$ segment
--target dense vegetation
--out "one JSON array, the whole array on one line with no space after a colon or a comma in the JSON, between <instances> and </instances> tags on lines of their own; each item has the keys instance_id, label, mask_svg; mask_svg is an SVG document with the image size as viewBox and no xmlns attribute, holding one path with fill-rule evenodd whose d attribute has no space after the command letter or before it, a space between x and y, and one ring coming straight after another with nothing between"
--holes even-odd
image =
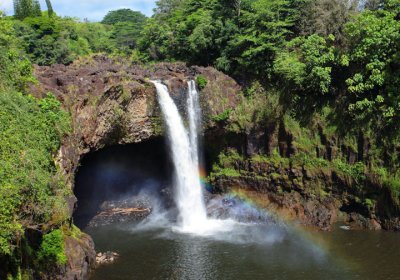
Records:
<instances>
[{"instance_id":1,"label":"dense vegetation","mask_svg":"<svg viewBox=\"0 0 400 280\"><path fill-rule=\"evenodd\" d=\"M0 225L0 278L13 277L20 277L22 273L19 269L22 265L26 266L37 267L37 273L41 272L41 266L34 259L40 259L36 252L27 244L25 232L28 230L46 233L66 222L69 218L65 198L72 192L66 188L64 178L58 171L54 161L54 156L59 147L62 136L69 131L69 115L60 108L60 103L50 92L47 97L39 100L27 94L27 83L35 81L32 75L31 63L21 46L20 41L15 35L12 21L0 19L0 59L1 63L0 80ZM39 254L53 254L45 247ZM63 241L59 239L59 246L63 246ZM31 261L27 261L27 256L31 257Z\"/></svg>"},{"instance_id":2,"label":"dense vegetation","mask_svg":"<svg viewBox=\"0 0 400 280\"><path fill-rule=\"evenodd\" d=\"M367 139L371 146L366 158L359 156L356 160L365 163L365 172L390 174L394 178L399 177L400 97L398 90L400 83L400 2L396 0L368 1L360 3L355 1L301 0L292 1L282 0L251 0L237 1L207 0L203 1L193 0L176 1L172 0L159 0L154 16L147 21L139 42L139 49L146 60L182 60L193 64L212 65L233 76L247 88L243 104L235 110L213 117L218 121L224 121L227 128L238 133L249 134L266 129L272 121L290 118L302 126L303 134L312 139L315 135L303 129L321 126L324 135L336 135L336 139L357 154L357 139ZM315 148L323 144L315 141L314 145L303 145L301 151L316 158ZM392 180L392 190L398 194L399 181ZM348 161L347 155L342 154L342 161Z\"/></svg>"},{"instance_id":3,"label":"dense vegetation","mask_svg":"<svg viewBox=\"0 0 400 280\"><path fill-rule=\"evenodd\" d=\"M282 123L293 135L298 157L290 160L291 164L319 163L343 172L357 179L369 173L377 175L381 183L391 189L395 197L399 198L400 188L400 141L400 0L370 0L361 2L343 0L159 0L153 16L147 19L142 13L125 9L109 12L100 23L81 22L77 19L57 16L49 0L46 1L48 11L43 13L37 0L15 0L15 16L0 15L0 260L12 277L19 275L18 267L26 265L24 255L31 254L39 266L42 258L58 263L65 262L60 227L67 220L65 201L68 192L53 160L63 135L68 132L69 118L51 94L39 100L29 95L27 84L36 82L32 76L32 64L49 65L57 63L68 64L80 57L98 53L106 53L112 56L123 56L133 63L145 63L182 60L190 64L211 65L233 76L244 87L242 103L236 108L211 117L217 124L234 133L247 135L267 129L273 123ZM360 156L353 162L343 153L330 163L315 152L323 143L315 137L319 132L355 152L360 138L368 141L370 146L367 156ZM24 246L24 232L35 226L46 235L37 253ZM222 168L225 155L220 154L220 165L215 165L214 172L236 177L238 171ZM272 151L262 159L284 160L285 155ZM201 76L197 78L200 87L206 86L207 80ZM6 277L0 269L0 278Z\"/></svg>"}]
</instances>

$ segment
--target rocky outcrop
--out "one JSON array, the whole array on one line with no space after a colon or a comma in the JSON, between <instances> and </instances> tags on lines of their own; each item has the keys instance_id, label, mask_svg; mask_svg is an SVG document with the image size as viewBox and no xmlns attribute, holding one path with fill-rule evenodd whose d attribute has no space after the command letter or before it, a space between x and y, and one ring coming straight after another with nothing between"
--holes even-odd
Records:
<instances>
[{"instance_id":1,"label":"rocky outcrop","mask_svg":"<svg viewBox=\"0 0 400 280\"><path fill-rule=\"evenodd\" d=\"M67 181L67 185L73 190L74 177L80 161L84 155L109 146L120 144L138 143L163 135L163 123L156 98L156 90L151 80L161 80L165 83L182 114L186 114L186 104L187 82L199 76L207 83L202 88L200 100L205 115L218 114L236 105L239 97L238 92L240 88L233 79L210 67L188 67L182 63L162 63L150 66L130 65L118 59L111 59L105 56L100 55L77 61L71 65L55 65L48 67L35 66L34 73L39 83L32 85L30 91L37 97L45 96L49 92L55 95L62 105L71 115L72 129L71 133L65 137L56 159ZM68 261L66 266L58 268L54 279L86 279L89 272L95 265L95 254L93 241L86 235L80 239L66 238L65 245ZM124 217L138 211L127 211L103 214L113 217ZM77 201L75 197L70 197L67 202L72 217ZM204 126L210 127L214 125L210 118L205 118Z\"/></svg>"},{"instance_id":2,"label":"rocky outcrop","mask_svg":"<svg viewBox=\"0 0 400 280\"><path fill-rule=\"evenodd\" d=\"M83 279L87 279L90 273L94 266L96 259L94 248L94 244L92 238L87 235L82 233L79 238L71 236L65 237L65 252L68 260L65 269L64 273L60 273L61 279L70 280Z\"/></svg>"},{"instance_id":3,"label":"rocky outcrop","mask_svg":"<svg viewBox=\"0 0 400 280\"><path fill-rule=\"evenodd\" d=\"M27 271L28 279L55 280L67 280L88 279L91 271L94 268L96 259L94 248L94 244L92 238L75 227L73 226L64 225L62 228L63 233L64 253L66 258L66 262L58 263L54 263L53 260L47 259L39 263L33 263L35 270ZM39 243L35 244L29 239L31 246L38 246ZM42 236L40 232L38 236Z\"/></svg>"},{"instance_id":4,"label":"rocky outcrop","mask_svg":"<svg viewBox=\"0 0 400 280\"><path fill-rule=\"evenodd\" d=\"M375 230L380 229L399 230L399 209L387 209L392 205L396 205L389 193L374 182L373 178L366 178L365 184L362 189L353 178L329 168L294 165L287 160L274 160L269 157L256 160L237 160L223 167L232 168L238 173L231 175L221 174L212 178L211 182L216 192L227 193L237 190L248 191L262 200L265 207L283 219L309 226L314 226L323 230L329 230L334 223L338 221L346 222L354 229L366 228Z\"/></svg>"},{"instance_id":5,"label":"rocky outcrop","mask_svg":"<svg viewBox=\"0 0 400 280\"><path fill-rule=\"evenodd\" d=\"M207 83L201 93L201 103L206 116L213 114L218 114L229 108L233 108L239 100L239 94L240 88L233 79L210 67L188 67L181 63L162 63L147 67L135 65L131 66L121 61L113 60L104 56L95 56L86 60L76 62L70 66L60 65L55 65L48 67L36 67L34 73L40 83L30 89L37 96L43 96L49 92L53 93L62 103L65 109L70 112L72 119L72 132L64 141L58 156L59 163L62 168L72 179L82 155L111 145L133 143L140 142L163 133L163 124L156 98L156 92L151 80L162 80L168 87L181 112L185 115L186 101L187 81L195 78L200 75L205 78ZM205 118L205 127L214 125L209 118Z\"/></svg>"},{"instance_id":6,"label":"rocky outcrop","mask_svg":"<svg viewBox=\"0 0 400 280\"><path fill-rule=\"evenodd\" d=\"M112 252L108 251L104 253L99 252L96 256L96 264L99 265L110 264L116 261L119 256L119 254L115 252Z\"/></svg>"}]
</instances>

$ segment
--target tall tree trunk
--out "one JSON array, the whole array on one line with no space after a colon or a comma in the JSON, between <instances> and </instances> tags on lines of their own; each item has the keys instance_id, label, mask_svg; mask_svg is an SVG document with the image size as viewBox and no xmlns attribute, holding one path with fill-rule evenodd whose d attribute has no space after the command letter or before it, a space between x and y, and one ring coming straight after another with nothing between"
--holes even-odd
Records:
<instances>
[{"instance_id":1,"label":"tall tree trunk","mask_svg":"<svg viewBox=\"0 0 400 280\"><path fill-rule=\"evenodd\" d=\"M46 0L47 10L48 8L48 13L49 17L53 17L52 16L54 13L54 9L53 11L52 5L50 0Z\"/></svg>"}]
</instances>

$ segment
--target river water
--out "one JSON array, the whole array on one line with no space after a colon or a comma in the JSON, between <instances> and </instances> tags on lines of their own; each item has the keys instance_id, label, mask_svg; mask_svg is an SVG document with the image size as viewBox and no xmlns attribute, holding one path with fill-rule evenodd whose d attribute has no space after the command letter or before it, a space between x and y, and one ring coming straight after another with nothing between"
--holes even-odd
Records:
<instances>
[{"instance_id":1,"label":"river water","mask_svg":"<svg viewBox=\"0 0 400 280\"><path fill-rule=\"evenodd\" d=\"M84 229L94 238L97 251L116 251L121 255L114 264L100 266L93 274L91 280L134 279L187 279L191 280L204 279L239 279L243 280L274 279L367 279L373 280L400 279L400 233L377 231L349 231L337 228L330 232L307 232L301 229L287 228L282 229L266 225L243 225L232 232L226 232L212 236L198 236L180 233L172 228L165 227L141 229L138 225L115 225Z\"/></svg>"},{"instance_id":2,"label":"river water","mask_svg":"<svg viewBox=\"0 0 400 280\"><path fill-rule=\"evenodd\" d=\"M228 280L232 279L249 280L268 279L313 280L348 279L379 280L400 279L400 233L380 231L349 231L338 227L330 232L311 232L292 225L259 208L253 203L233 197L221 199L215 198L208 202L207 209L211 215L207 216L198 169L198 126L200 122L200 109L195 84L192 80L188 85L188 100L189 130L184 126L184 122L166 86L159 82L154 82L167 129L168 145L174 168L174 187L176 211L155 208L150 217L141 223L135 224L113 225L83 229L94 238L97 251L101 252L112 251L117 252L120 256L115 263L101 266L92 275L92 280L126 280L130 279L157 280L165 279L178 280Z\"/></svg>"}]
</instances>

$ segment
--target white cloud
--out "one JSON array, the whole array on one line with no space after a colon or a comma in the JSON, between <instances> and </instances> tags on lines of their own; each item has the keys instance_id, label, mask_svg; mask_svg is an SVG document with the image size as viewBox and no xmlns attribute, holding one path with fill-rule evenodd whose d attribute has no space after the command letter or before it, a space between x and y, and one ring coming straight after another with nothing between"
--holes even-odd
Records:
<instances>
[{"instance_id":1,"label":"white cloud","mask_svg":"<svg viewBox=\"0 0 400 280\"><path fill-rule=\"evenodd\" d=\"M81 19L87 18L92 21L100 21L108 11L124 8L131 8L129 9L140 11L148 16L152 15L152 10L155 6L155 0L115 0L111 1L107 0L83 0L79 1L75 0L71 1L61 0L53 0L52 3L54 9L57 14L63 16L68 16L77 17ZM7 15L13 14L13 0L0 0L0 10L5 11ZM44 11L46 8L45 0L40 0L41 6Z\"/></svg>"},{"instance_id":2,"label":"white cloud","mask_svg":"<svg viewBox=\"0 0 400 280\"><path fill-rule=\"evenodd\" d=\"M13 1L11 0L0 0L0 10L6 12L7 16L8 15L12 14L13 10Z\"/></svg>"}]
</instances>

